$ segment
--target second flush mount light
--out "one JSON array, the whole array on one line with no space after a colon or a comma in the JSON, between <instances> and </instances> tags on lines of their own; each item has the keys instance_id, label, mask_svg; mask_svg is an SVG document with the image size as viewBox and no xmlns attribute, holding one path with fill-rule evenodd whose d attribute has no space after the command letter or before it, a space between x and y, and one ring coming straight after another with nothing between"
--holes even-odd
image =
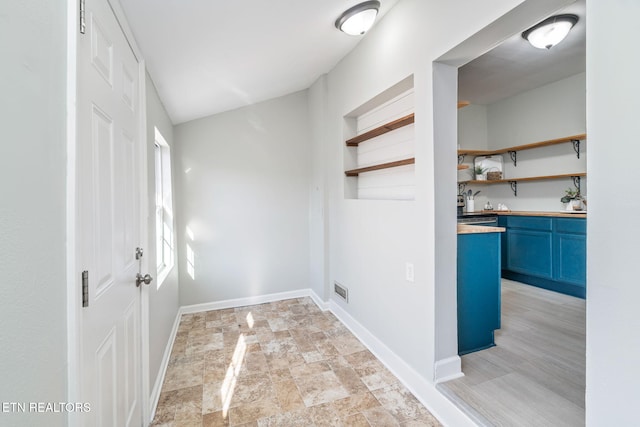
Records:
<instances>
[{"instance_id":1,"label":"second flush mount light","mask_svg":"<svg viewBox=\"0 0 640 427\"><path fill-rule=\"evenodd\" d=\"M362 35L372 27L378 12L380 5L380 1L366 1L355 6L347 10L335 21L335 27L349 35Z\"/></svg>"},{"instance_id":2,"label":"second flush mount light","mask_svg":"<svg viewBox=\"0 0 640 427\"><path fill-rule=\"evenodd\" d=\"M550 17L527 30L522 33L522 37L527 40L533 46L540 49L549 49L563 40L572 28L578 21L578 16L570 14L563 14Z\"/></svg>"}]
</instances>

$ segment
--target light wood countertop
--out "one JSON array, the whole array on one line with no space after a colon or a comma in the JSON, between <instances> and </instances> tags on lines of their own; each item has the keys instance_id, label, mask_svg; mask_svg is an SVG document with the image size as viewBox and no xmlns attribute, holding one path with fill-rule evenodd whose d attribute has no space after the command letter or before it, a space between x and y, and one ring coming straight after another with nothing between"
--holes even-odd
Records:
<instances>
[{"instance_id":1,"label":"light wood countertop","mask_svg":"<svg viewBox=\"0 0 640 427\"><path fill-rule=\"evenodd\" d=\"M533 211L507 211L503 212L499 211L493 211L500 215L525 216L532 216L555 217L582 218L587 218L587 213L572 213L560 211L555 212Z\"/></svg>"},{"instance_id":2,"label":"light wood countertop","mask_svg":"<svg viewBox=\"0 0 640 427\"><path fill-rule=\"evenodd\" d=\"M503 227L496 227L475 225L459 224L457 226L457 234L463 234L486 233L497 233L504 232L507 230Z\"/></svg>"},{"instance_id":3,"label":"light wood countertop","mask_svg":"<svg viewBox=\"0 0 640 427\"><path fill-rule=\"evenodd\" d=\"M479 213L495 213L499 215L516 216L530 216L553 217L582 218L586 218L588 214L584 213L571 213L563 211L549 212L551 211L499 211L495 210L493 211L476 211Z\"/></svg>"}]
</instances>

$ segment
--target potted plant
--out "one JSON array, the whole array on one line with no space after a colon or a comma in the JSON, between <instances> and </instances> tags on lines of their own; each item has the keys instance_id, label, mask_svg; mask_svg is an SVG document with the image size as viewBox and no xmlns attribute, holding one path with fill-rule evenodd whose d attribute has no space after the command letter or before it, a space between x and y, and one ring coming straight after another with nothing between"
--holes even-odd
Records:
<instances>
[{"instance_id":1,"label":"potted plant","mask_svg":"<svg viewBox=\"0 0 640 427\"><path fill-rule=\"evenodd\" d=\"M580 193L579 189L568 188L565 192L566 194L561 198L561 202L567 204L566 209L571 211L574 210L582 210L582 197Z\"/></svg>"},{"instance_id":2,"label":"potted plant","mask_svg":"<svg viewBox=\"0 0 640 427\"><path fill-rule=\"evenodd\" d=\"M483 167L480 165L476 165L474 168L475 179L478 180L484 180L486 179L484 174L487 170L487 168Z\"/></svg>"}]
</instances>

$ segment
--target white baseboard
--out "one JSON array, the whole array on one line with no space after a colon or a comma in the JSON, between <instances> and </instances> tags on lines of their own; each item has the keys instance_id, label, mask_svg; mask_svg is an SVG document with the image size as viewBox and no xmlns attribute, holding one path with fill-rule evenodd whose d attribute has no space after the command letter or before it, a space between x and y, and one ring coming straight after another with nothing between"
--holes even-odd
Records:
<instances>
[{"instance_id":1,"label":"white baseboard","mask_svg":"<svg viewBox=\"0 0 640 427\"><path fill-rule=\"evenodd\" d=\"M414 395L434 416L446 426L474 427L478 425L475 422L436 388L436 384L428 381L357 321L345 310L333 300L325 302L311 289L303 289L294 291L220 301L209 303L184 306L179 309L169 341L162 362L162 370L157 379L151 395L151 420L155 413L162 385L182 314L239 307L277 301L294 298L310 297L319 308L324 311L331 311ZM441 381L455 378L456 366L460 373L460 357L453 357L436 362L436 376L440 371L442 375Z\"/></svg>"},{"instance_id":2,"label":"white baseboard","mask_svg":"<svg viewBox=\"0 0 640 427\"><path fill-rule=\"evenodd\" d=\"M310 289L301 289L303 290L298 290L271 294L226 300L208 303L199 304L184 306L180 307L180 313L184 314L189 313L193 313L230 308L234 308L265 303L310 296Z\"/></svg>"},{"instance_id":3,"label":"white baseboard","mask_svg":"<svg viewBox=\"0 0 640 427\"><path fill-rule=\"evenodd\" d=\"M445 425L475 427L476 423L470 418L452 402L436 389L436 385L428 381L417 372L356 320L339 305L331 299L328 304L331 312L367 347L400 381L437 419Z\"/></svg>"},{"instance_id":4,"label":"white baseboard","mask_svg":"<svg viewBox=\"0 0 640 427\"><path fill-rule=\"evenodd\" d=\"M181 318L181 311L179 309L176 315L171 333L170 334L160 366L161 368L159 372L150 395L150 420L154 419L159 399L162 386L166 373L170 357L177 333Z\"/></svg>"},{"instance_id":5,"label":"white baseboard","mask_svg":"<svg viewBox=\"0 0 640 427\"><path fill-rule=\"evenodd\" d=\"M308 295L314 302L322 311L327 311L329 308L329 303L322 300L312 289L308 289Z\"/></svg>"},{"instance_id":6,"label":"white baseboard","mask_svg":"<svg viewBox=\"0 0 640 427\"><path fill-rule=\"evenodd\" d=\"M435 366L435 380L436 384L459 378L464 376L461 369L461 358L457 355L448 358L436 361Z\"/></svg>"}]
</instances>

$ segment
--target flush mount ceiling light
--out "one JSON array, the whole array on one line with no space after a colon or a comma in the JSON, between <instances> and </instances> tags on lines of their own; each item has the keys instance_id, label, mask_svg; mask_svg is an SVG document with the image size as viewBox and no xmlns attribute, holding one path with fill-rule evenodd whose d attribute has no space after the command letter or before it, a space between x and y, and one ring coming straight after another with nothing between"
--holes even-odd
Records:
<instances>
[{"instance_id":1,"label":"flush mount ceiling light","mask_svg":"<svg viewBox=\"0 0 640 427\"><path fill-rule=\"evenodd\" d=\"M527 40L535 47L541 49L549 49L563 40L568 34L571 29L578 21L578 16L571 14L564 14L550 17L522 33L522 37Z\"/></svg>"},{"instance_id":2,"label":"flush mount ceiling light","mask_svg":"<svg viewBox=\"0 0 640 427\"><path fill-rule=\"evenodd\" d=\"M335 21L335 27L349 35L362 35L372 27L378 12L380 5L380 1L366 1L355 6L347 10Z\"/></svg>"}]
</instances>

